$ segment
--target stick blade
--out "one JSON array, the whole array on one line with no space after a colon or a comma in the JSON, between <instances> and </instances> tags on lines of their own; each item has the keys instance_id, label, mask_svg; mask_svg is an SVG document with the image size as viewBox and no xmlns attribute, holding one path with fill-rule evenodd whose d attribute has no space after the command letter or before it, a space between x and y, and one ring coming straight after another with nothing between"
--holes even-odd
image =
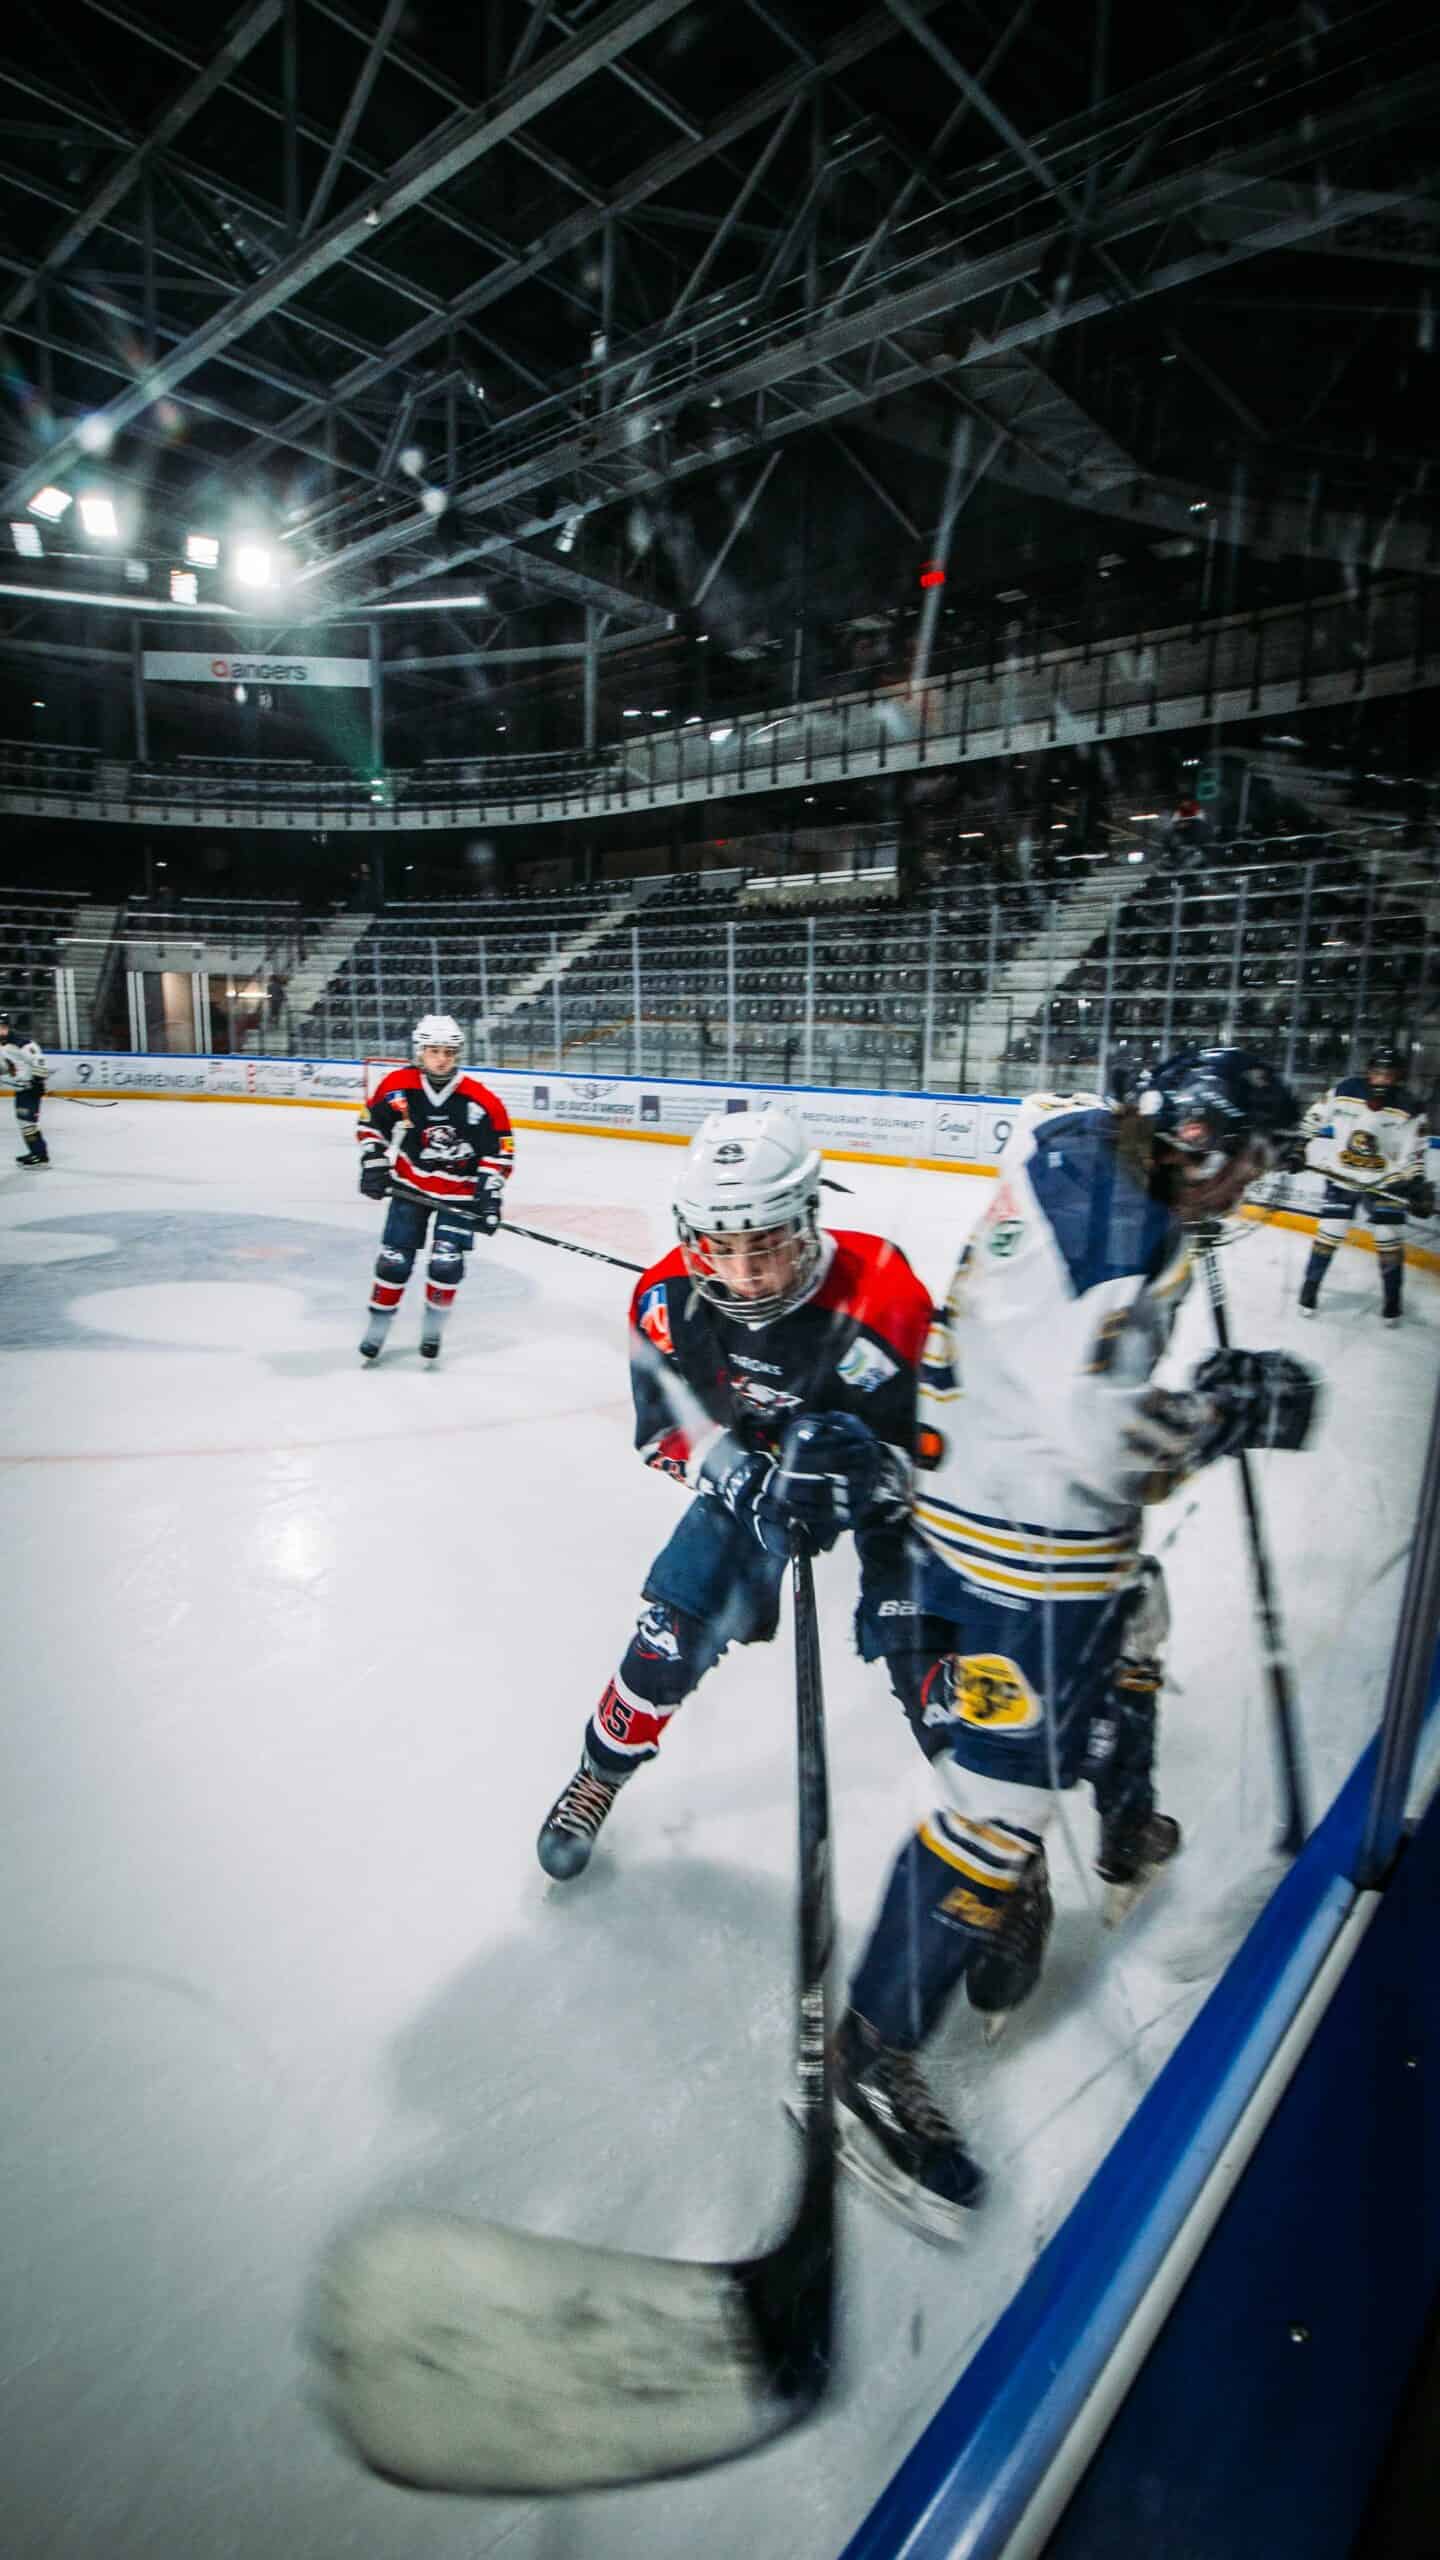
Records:
<instances>
[{"instance_id":1,"label":"stick blade","mask_svg":"<svg viewBox=\"0 0 1440 2560\"><path fill-rule=\"evenodd\" d=\"M739 2456L804 2416L811 2399L778 2389L742 2282L744 2268L622 2253L415 2209L375 2217L339 2242L322 2277L311 2336L331 2371L334 2414L373 2468L416 2485L460 2491L563 2492L673 2474Z\"/></svg>"}]
</instances>

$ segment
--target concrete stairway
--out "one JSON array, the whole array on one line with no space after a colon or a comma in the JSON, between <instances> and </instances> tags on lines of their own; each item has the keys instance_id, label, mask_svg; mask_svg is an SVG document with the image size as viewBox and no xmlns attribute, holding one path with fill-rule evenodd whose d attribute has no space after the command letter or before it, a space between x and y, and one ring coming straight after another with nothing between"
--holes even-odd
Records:
<instances>
[{"instance_id":1,"label":"concrete stairway","mask_svg":"<svg viewBox=\"0 0 1440 2560\"><path fill-rule=\"evenodd\" d=\"M1108 926L1113 913L1141 887L1141 874L1127 862L1097 869L1066 899L1052 901L1047 921L998 972L990 991L972 1008L967 1032L949 1028L932 1049L930 1076L932 1086L942 1090L957 1083L963 1053L967 1085L973 1090L993 1089L1012 1036L1030 1026L1041 1013L1045 1002Z\"/></svg>"}]
</instances>

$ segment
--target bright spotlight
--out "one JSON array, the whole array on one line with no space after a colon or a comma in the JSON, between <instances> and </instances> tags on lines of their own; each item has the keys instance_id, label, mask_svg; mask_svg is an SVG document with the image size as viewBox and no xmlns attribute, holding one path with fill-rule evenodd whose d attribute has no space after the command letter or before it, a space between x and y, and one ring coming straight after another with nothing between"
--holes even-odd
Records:
<instances>
[{"instance_id":1,"label":"bright spotlight","mask_svg":"<svg viewBox=\"0 0 1440 2560\"><path fill-rule=\"evenodd\" d=\"M171 568L169 584L171 600L177 603L194 606L198 600L198 578L193 570Z\"/></svg>"},{"instance_id":2,"label":"bright spotlight","mask_svg":"<svg viewBox=\"0 0 1440 2560\"><path fill-rule=\"evenodd\" d=\"M267 545L251 540L241 540L236 544L232 556L233 573L238 583L245 586L264 587L272 581L272 558Z\"/></svg>"},{"instance_id":3,"label":"bright spotlight","mask_svg":"<svg viewBox=\"0 0 1440 2560\"><path fill-rule=\"evenodd\" d=\"M47 485L39 490L28 502L28 511L48 521L58 522L72 504L71 494L52 485Z\"/></svg>"},{"instance_id":4,"label":"bright spotlight","mask_svg":"<svg viewBox=\"0 0 1440 2560\"><path fill-rule=\"evenodd\" d=\"M87 493L80 496L78 501L81 523L86 534L95 540L116 540L119 529L114 504L110 497L102 493Z\"/></svg>"},{"instance_id":5,"label":"bright spotlight","mask_svg":"<svg viewBox=\"0 0 1440 2560\"><path fill-rule=\"evenodd\" d=\"M114 430L109 421L98 414L81 420L76 430L76 440L86 454L97 457L108 455L114 440Z\"/></svg>"},{"instance_id":6,"label":"bright spotlight","mask_svg":"<svg viewBox=\"0 0 1440 2560\"><path fill-rule=\"evenodd\" d=\"M708 733L709 740L713 744L721 744L727 741L733 734L732 726L721 726L711 727Z\"/></svg>"},{"instance_id":7,"label":"bright spotlight","mask_svg":"<svg viewBox=\"0 0 1440 2560\"><path fill-rule=\"evenodd\" d=\"M220 543L218 537L198 532L187 533L185 541L185 558L187 563L195 568L213 568L218 564L220 553Z\"/></svg>"},{"instance_id":8,"label":"bright spotlight","mask_svg":"<svg viewBox=\"0 0 1440 2560\"><path fill-rule=\"evenodd\" d=\"M38 527L22 520L10 522L10 531L15 551L22 556L36 558L43 557L43 544Z\"/></svg>"}]
</instances>

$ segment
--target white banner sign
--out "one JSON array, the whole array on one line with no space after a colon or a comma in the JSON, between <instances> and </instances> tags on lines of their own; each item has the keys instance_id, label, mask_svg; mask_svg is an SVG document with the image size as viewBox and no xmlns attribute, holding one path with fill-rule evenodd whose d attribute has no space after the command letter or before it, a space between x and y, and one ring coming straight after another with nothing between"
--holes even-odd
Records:
<instances>
[{"instance_id":1,"label":"white banner sign","mask_svg":"<svg viewBox=\"0 0 1440 2560\"><path fill-rule=\"evenodd\" d=\"M363 657L220 654L147 650L142 654L145 680L166 682L338 687L368 688L370 680L369 660Z\"/></svg>"}]
</instances>

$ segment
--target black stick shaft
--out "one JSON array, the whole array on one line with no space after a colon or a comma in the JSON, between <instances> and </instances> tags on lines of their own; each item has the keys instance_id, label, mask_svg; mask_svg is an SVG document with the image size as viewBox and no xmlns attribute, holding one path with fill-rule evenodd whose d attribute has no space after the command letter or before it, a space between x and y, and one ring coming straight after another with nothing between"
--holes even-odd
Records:
<instances>
[{"instance_id":1,"label":"black stick shaft","mask_svg":"<svg viewBox=\"0 0 1440 2560\"><path fill-rule=\"evenodd\" d=\"M745 2270L745 2290L770 2371L785 2395L803 2407L819 2398L829 2379L833 2350L836 2250L832 2067L829 2034L829 1982L833 1942L828 1781L819 1636L810 1557L797 1549L792 1562L798 1781L798 1869L796 1923L795 2112L804 2147L803 2183L792 2223L777 2248Z\"/></svg>"},{"instance_id":2,"label":"black stick shaft","mask_svg":"<svg viewBox=\"0 0 1440 2560\"><path fill-rule=\"evenodd\" d=\"M1308 1824L1299 1759L1294 1689L1283 1628L1275 1596L1261 1512L1247 1453L1242 1450L1237 1455L1254 1591L1261 1624L1262 1657L1270 1691L1283 1797L1283 1824L1277 1845L1290 1855L1297 1854L1307 1835ZM1223 1283L1213 1244L1202 1240L1200 1248L1217 1340L1222 1349L1229 1347L1230 1338Z\"/></svg>"}]
</instances>

